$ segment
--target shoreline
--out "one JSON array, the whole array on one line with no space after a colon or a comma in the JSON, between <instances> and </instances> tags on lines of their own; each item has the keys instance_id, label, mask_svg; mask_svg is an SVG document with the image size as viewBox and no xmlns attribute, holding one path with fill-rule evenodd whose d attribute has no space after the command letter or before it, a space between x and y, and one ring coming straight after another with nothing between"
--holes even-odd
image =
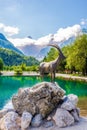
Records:
<instances>
[{"instance_id":1,"label":"shoreline","mask_svg":"<svg viewBox=\"0 0 87 130\"><path fill-rule=\"evenodd\" d=\"M27 130L87 130L87 118L83 117L80 117L80 121L71 126L66 127L62 128L60 128L57 126L56 125L48 128L43 128L42 126L37 128L30 128Z\"/></svg>"},{"instance_id":2,"label":"shoreline","mask_svg":"<svg viewBox=\"0 0 87 130\"><path fill-rule=\"evenodd\" d=\"M68 80L74 81L87 82L87 77L86 77L80 76L82 77L78 76L73 76L69 74L66 74L56 73L56 78L58 78ZM15 75L14 72L15 71L3 71L1 76L36 76L40 76L40 73L34 72L26 72L24 71L22 75Z\"/></svg>"}]
</instances>

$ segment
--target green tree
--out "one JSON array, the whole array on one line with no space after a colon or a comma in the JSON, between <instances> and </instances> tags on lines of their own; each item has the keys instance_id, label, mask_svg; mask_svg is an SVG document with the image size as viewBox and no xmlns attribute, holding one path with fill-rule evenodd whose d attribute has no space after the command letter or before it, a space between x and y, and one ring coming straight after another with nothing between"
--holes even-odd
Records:
<instances>
[{"instance_id":1,"label":"green tree","mask_svg":"<svg viewBox=\"0 0 87 130\"><path fill-rule=\"evenodd\" d=\"M0 71L3 70L3 67L4 67L4 62L3 61L2 58L0 58ZM0 72L1 73L1 72Z\"/></svg>"},{"instance_id":2,"label":"green tree","mask_svg":"<svg viewBox=\"0 0 87 130\"><path fill-rule=\"evenodd\" d=\"M83 75L87 74L87 35L86 34L82 34L84 35L78 37L71 46L66 47L67 52L66 56L67 54L66 63L67 63L66 68L68 68L72 70L72 71L75 70L83 73Z\"/></svg>"},{"instance_id":3,"label":"green tree","mask_svg":"<svg viewBox=\"0 0 87 130\"><path fill-rule=\"evenodd\" d=\"M48 53L47 52L47 57L46 55L43 61L48 62L53 60L58 57L58 53L57 49L53 48L52 47Z\"/></svg>"},{"instance_id":4,"label":"green tree","mask_svg":"<svg viewBox=\"0 0 87 130\"><path fill-rule=\"evenodd\" d=\"M24 63L22 63L21 66L22 71L26 71L26 64Z\"/></svg>"}]
</instances>

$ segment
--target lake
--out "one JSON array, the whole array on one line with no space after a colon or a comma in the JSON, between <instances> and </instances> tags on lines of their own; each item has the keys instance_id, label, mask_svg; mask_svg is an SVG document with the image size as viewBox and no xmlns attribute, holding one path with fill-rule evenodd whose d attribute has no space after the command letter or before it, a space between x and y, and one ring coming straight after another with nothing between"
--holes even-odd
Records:
<instances>
[{"instance_id":1,"label":"lake","mask_svg":"<svg viewBox=\"0 0 87 130\"><path fill-rule=\"evenodd\" d=\"M33 77L27 76L17 76L19 77L13 76L1 76L0 79L0 109L2 109L5 105L18 90L20 88L31 87L37 83L40 83L41 82L41 78L39 77L31 76ZM87 116L87 83L71 81L60 79L56 79L56 81L59 85L61 87L66 91L66 94L70 94L72 93L78 95L79 99L78 106L80 107L81 111L81 115L83 116ZM50 81L49 77L48 77L43 80L47 81Z\"/></svg>"}]
</instances>

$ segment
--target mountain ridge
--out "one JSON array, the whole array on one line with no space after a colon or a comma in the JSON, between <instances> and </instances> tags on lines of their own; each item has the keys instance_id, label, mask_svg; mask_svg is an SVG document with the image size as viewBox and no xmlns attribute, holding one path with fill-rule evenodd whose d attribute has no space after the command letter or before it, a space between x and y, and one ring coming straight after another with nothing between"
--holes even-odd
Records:
<instances>
[{"instance_id":1,"label":"mountain ridge","mask_svg":"<svg viewBox=\"0 0 87 130\"><path fill-rule=\"evenodd\" d=\"M8 40L6 38L1 32L0 34L0 47L2 48L6 48L17 52L18 53L23 55L22 51L17 48Z\"/></svg>"}]
</instances>

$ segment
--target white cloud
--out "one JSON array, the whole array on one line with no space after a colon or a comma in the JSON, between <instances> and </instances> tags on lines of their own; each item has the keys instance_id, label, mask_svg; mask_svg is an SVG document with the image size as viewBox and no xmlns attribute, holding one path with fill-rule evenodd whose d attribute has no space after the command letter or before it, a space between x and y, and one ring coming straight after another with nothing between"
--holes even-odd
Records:
<instances>
[{"instance_id":1,"label":"white cloud","mask_svg":"<svg viewBox=\"0 0 87 130\"><path fill-rule=\"evenodd\" d=\"M81 23L79 24L83 25L87 25L87 19L81 19Z\"/></svg>"},{"instance_id":2,"label":"white cloud","mask_svg":"<svg viewBox=\"0 0 87 130\"><path fill-rule=\"evenodd\" d=\"M70 27L65 28L61 28L57 31L58 32L54 34L50 34L46 36L40 38L36 40L29 38L13 38L15 39L11 38L7 38L16 46L24 46L33 44L34 45L45 46L49 44L50 43L55 43L53 44L57 43L61 43L67 40L72 37L75 37L81 34L82 30L81 32L81 26L79 25L75 25Z\"/></svg>"},{"instance_id":3,"label":"white cloud","mask_svg":"<svg viewBox=\"0 0 87 130\"><path fill-rule=\"evenodd\" d=\"M41 46L45 46L50 43L53 37L52 33L51 35L50 33L49 35L42 37L37 40L36 40L29 38L14 38L8 37L8 40L12 42L15 46L24 46L34 44L32 45L36 45L39 46L37 45Z\"/></svg>"},{"instance_id":4,"label":"white cloud","mask_svg":"<svg viewBox=\"0 0 87 130\"><path fill-rule=\"evenodd\" d=\"M4 24L2 23L0 23L0 29L3 29L4 28Z\"/></svg>"},{"instance_id":5,"label":"white cloud","mask_svg":"<svg viewBox=\"0 0 87 130\"><path fill-rule=\"evenodd\" d=\"M9 36L11 36L19 33L19 29L16 27L5 26L4 28L4 32L8 33Z\"/></svg>"},{"instance_id":6,"label":"white cloud","mask_svg":"<svg viewBox=\"0 0 87 130\"><path fill-rule=\"evenodd\" d=\"M79 36L77 35L81 34L81 26L79 25L75 25L70 27L65 28L61 28L56 32L58 33L54 34L54 41L59 43L62 42L63 42L69 39L69 38Z\"/></svg>"},{"instance_id":7,"label":"white cloud","mask_svg":"<svg viewBox=\"0 0 87 130\"><path fill-rule=\"evenodd\" d=\"M39 45L44 46L50 43L53 37L53 34L49 34L49 35L39 38L35 43L35 45Z\"/></svg>"},{"instance_id":8,"label":"white cloud","mask_svg":"<svg viewBox=\"0 0 87 130\"><path fill-rule=\"evenodd\" d=\"M12 42L15 46L24 46L28 45L35 44L36 40L28 38L8 38L8 40Z\"/></svg>"},{"instance_id":9,"label":"white cloud","mask_svg":"<svg viewBox=\"0 0 87 130\"><path fill-rule=\"evenodd\" d=\"M6 26L5 24L1 23L0 24L0 29L2 29L6 34L7 32L7 35L11 36L19 33L19 28L10 26Z\"/></svg>"}]
</instances>

